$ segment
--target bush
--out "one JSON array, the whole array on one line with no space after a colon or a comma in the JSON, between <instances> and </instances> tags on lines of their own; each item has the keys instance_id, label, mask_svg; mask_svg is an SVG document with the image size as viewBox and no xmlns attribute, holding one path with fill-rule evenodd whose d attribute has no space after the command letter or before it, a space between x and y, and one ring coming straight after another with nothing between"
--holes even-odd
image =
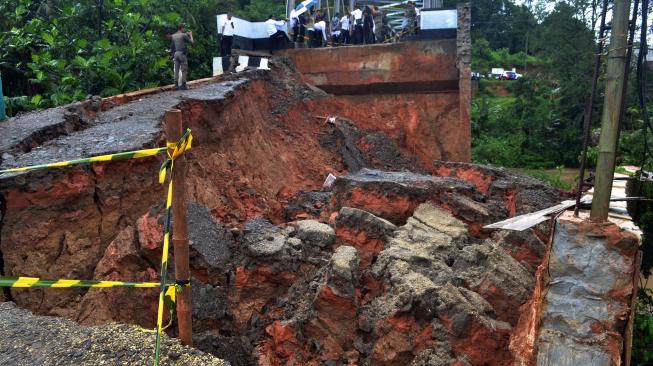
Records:
<instances>
[{"instance_id":1,"label":"bush","mask_svg":"<svg viewBox=\"0 0 653 366\"><path fill-rule=\"evenodd\" d=\"M634 320L633 339L632 354L631 365L649 365L653 360L653 290L643 288L638 291L638 301Z\"/></svg>"}]
</instances>

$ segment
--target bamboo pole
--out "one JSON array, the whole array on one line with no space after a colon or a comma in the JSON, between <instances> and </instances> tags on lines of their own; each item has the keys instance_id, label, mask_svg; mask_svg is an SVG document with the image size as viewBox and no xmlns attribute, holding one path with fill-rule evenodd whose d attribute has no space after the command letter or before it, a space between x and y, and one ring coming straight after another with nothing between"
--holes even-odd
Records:
<instances>
[{"instance_id":1,"label":"bamboo pole","mask_svg":"<svg viewBox=\"0 0 653 366\"><path fill-rule=\"evenodd\" d=\"M172 171L173 199L172 203L173 225L172 241L174 250L175 276L177 283L183 284L181 292L177 294L176 308L180 341L185 345L192 346L192 312L189 261L188 237L187 226L187 209L185 193L185 155L182 155L175 159ZM168 143L177 143L182 135L182 113L179 109L166 110L165 117L165 130Z\"/></svg>"},{"instance_id":2,"label":"bamboo pole","mask_svg":"<svg viewBox=\"0 0 653 366\"><path fill-rule=\"evenodd\" d=\"M601 56L604 46L605 21L607 12L608 0L603 0L601 18L598 37L598 41L595 59L592 82L591 91L586 104L584 114L582 149L576 197L576 204L573 215L578 216L580 208L580 203L585 185L585 173L587 161L587 149L589 141L592 121L592 116L594 109L594 105L596 98L597 84L601 63Z\"/></svg>"},{"instance_id":3,"label":"bamboo pole","mask_svg":"<svg viewBox=\"0 0 653 366\"><path fill-rule=\"evenodd\" d=\"M621 114L625 64L626 58L628 22L630 7L629 0L615 0L613 11L611 40L607 55L606 82L605 99L602 118L602 124L597 163L595 189L593 196L593 201L590 218L595 221L607 221L614 171L619 119Z\"/></svg>"}]
</instances>

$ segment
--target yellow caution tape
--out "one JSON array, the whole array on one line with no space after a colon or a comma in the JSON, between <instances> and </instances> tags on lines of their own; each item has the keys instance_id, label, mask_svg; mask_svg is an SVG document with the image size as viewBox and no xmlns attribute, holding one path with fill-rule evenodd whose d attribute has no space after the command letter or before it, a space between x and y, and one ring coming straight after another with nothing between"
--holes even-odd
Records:
<instances>
[{"instance_id":1,"label":"yellow caution tape","mask_svg":"<svg viewBox=\"0 0 653 366\"><path fill-rule=\"evenodd\" d=\"M115 281L82 280L60 279L43 279L31 277L0 276L0 287L25 288L111 288L115 287L128 288L155 288L161 285L157 282L137 282ZM174 287L174 284L163 284L167 287Z\"/></svg>"},{"instance_id":2,"label":"yellow caution tape","mask_svg":"<svg viewBox=\"0 0 653 366\"><path fill-rule=\"evenodd\" d=\"M10 173L22 172L36 170L64 167L83 164L88 164L98 162L117 161L143 158L157 155L168 151L168 147L156 148L123 152L112 154L95 156L91 157L59 162L22 167L5 169L6 170L0 170L0 175Z\"/></svg>"}]
</instances>

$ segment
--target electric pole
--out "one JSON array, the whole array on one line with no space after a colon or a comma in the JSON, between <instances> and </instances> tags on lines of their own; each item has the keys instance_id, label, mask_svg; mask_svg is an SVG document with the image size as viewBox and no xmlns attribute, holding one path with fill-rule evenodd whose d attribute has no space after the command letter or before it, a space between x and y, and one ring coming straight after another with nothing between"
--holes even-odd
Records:
<instances>
[{"instance_id":1,"label":"electric pole","mask_svg":"<svg viewBox=\"0 0 653 366\"><path fill-rule=\"evenodd\" d=\"M615 0L613 10L611 39L607 55L605 100L602 115L602 121L593 198L590 218L595 221L607 221L614 173L619 120L621 114L625 77L624 73L626 60L628 23L630 2L626 0Z\"/></svg>"}]
</instances>

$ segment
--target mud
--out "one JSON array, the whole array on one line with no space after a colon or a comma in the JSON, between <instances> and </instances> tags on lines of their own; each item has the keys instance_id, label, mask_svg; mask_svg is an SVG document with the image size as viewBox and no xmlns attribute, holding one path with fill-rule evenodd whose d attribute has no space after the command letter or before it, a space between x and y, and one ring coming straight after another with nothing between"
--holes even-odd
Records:
<instances>
[{"instance_id":1,"label":"mud","mask_svg":"<svg viewBox=\"0 0 653 366\"><path fill-rule=\"evenodd\" d=\"M503 235L482 230L482 225L559 202L565 195L530 178L479 165L433 161L424 146L432 145L431 134L422 135L402 124L387 124L379 117L357 112L325 124L324 115L341 116L343 101L304 83L286 59L271 63L273 72L247 72L229 79L198 85L186 92L161 92L127 102L118 98L20 116L0 126L8 130L25 122L27 131L14 141L4 142L2 168L163 144L161 121L166 108L180 108L194 136L193 149L186 154L194 336L196 346L236 365L446 365L509 364L515 359L509 346L535 286L535 270L543 261L546 224L517 236ZM163 221L163 190L156 180L160 157L141 160L0 176L0 190L7 209L2 218L0 249L6 274L53 278L84 278L158 281ZM90 326L115 322L152 326L156 315L156 292L147 290L11 290L11 297L19 306L40 314L64 316ZM385 110L387 121L404 120L405 110ZM322 185L329 172L338 177L330 188ZM64 129L66 113L81 122Z\"/></svg>"}]
</instances>

